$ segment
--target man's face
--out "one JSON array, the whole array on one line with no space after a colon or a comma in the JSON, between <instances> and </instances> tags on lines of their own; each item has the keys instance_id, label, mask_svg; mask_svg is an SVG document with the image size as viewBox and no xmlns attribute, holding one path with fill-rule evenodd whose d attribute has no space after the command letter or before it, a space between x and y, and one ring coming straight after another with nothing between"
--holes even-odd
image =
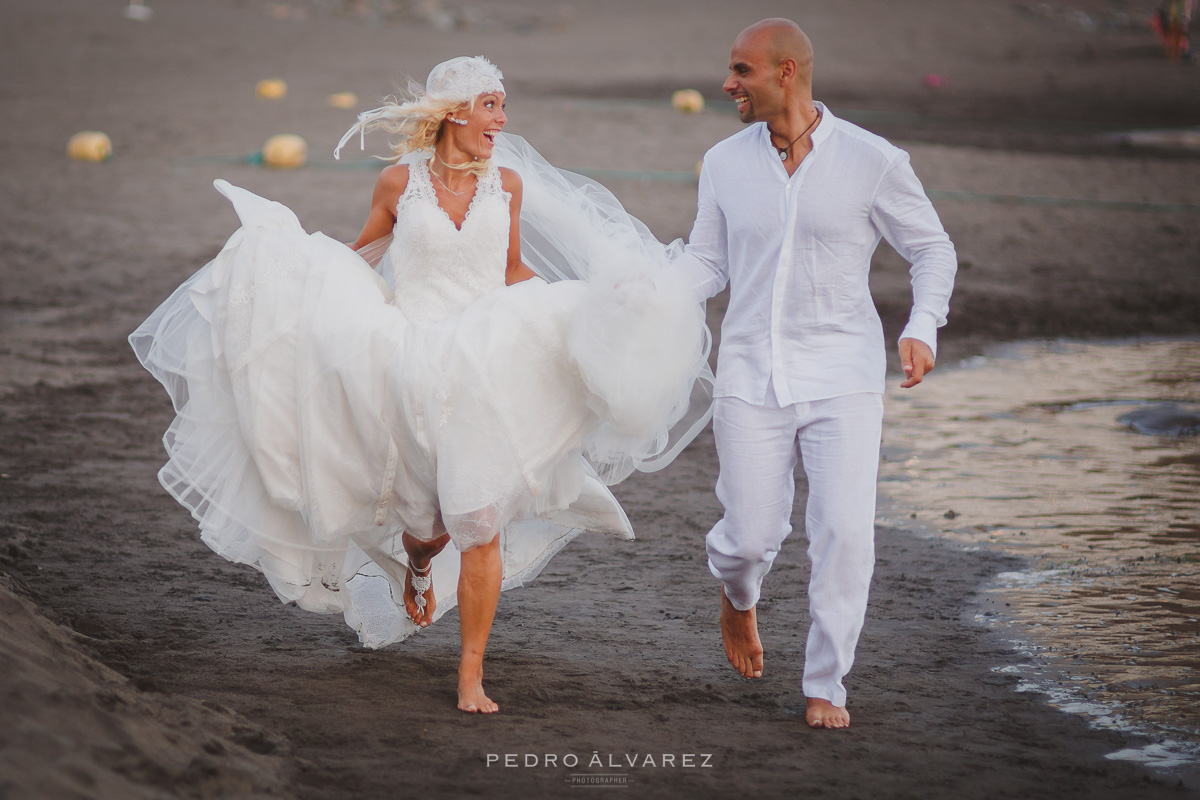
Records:
<instances>
[{"instance_id":1,"label":"man's face","mask_svg":"<svg viewBox=\"0 0 1200 800\"><path fill-rule=\"evenodd\" d=\"M778 80L778 65L772 62L765 48L760 43L760 38L753 36L739 36L732 48L729 67L730 73L722 87L735 101L741 120L745 123L768 119L783 108L783 91Z\"/></svg>"}]
</instances>

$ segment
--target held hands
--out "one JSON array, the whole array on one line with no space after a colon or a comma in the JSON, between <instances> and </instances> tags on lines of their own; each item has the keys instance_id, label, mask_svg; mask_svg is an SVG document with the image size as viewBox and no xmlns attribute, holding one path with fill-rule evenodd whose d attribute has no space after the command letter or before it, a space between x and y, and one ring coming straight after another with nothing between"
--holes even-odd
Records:
<instances>
[{"instance_id":1,"label":"held hands","mask_svg":"<svg viewBox=\"0 0 1200 800\"><path fill-rule=\"evenodd\" d=\"M935 367L935 361L931 348L922 341L912 338L902 338L899 342L899 353L906 380L899 385L903 388L911 388L922 382L923 377Z\"/></svg>"}]
</instances>

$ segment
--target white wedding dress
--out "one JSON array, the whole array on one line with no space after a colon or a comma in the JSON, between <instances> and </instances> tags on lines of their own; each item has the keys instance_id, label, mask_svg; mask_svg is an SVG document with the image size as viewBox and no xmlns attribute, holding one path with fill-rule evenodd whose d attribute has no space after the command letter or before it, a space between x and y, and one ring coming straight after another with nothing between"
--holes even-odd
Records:
<instances>
[{"instance_id":1,"label":"white wedding dress","mask_svg":"<svg viewBox=\"0 0 1200 800\"><path fill-rule=\"evenodd\" d=\"M380 274L347 247L319 233L306 234L290 209L220 181L215 186L233 202L242 224L215 259L189 279L129 337L139 359L170 393L178 415L163 438L170 458L159 480L198 520L205 543L225 558L259 568L282 600L320 613L343 613L366 647L380 647L418 631L403 610L404 531L426 541L448 530L453 544L432 560L437 617L454 606L460 552L501 536L506 590L530 579L581 529L633 538L630 522L606 486L637 468L656 469L671 459L705 422L708 339L701 308L669 280L663 249L621 211L598 224L592 199L565 215L567 202L539 178L526 182L531 263L550 279L504 286L510 203L495 165L482 177L460 230L437 203L425 158L409 159L410 175ZM510 136L502 151L532 173L547 167Z\"/></svg>"}]
</instances>

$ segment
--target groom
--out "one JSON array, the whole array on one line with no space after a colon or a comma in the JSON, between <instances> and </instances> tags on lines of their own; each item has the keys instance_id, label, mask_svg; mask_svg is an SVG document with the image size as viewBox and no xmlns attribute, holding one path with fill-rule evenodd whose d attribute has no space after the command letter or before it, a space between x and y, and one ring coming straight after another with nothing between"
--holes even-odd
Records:
<instances>
[{"instance_id":1,"label":"groom","mask_svg":"<svg viewBox=\"0 0 1200 800\"><path fill-rule=\"evenodd\" d=\"M743 123L755 123L707 151L700 176L697 216L684 257L676 264L703 297L710 297L729 284L731 295L722 330L715 395L714 429L721 470L715 490L725 513L706 538L710 572L722 583L721 633L727 658L745 678L761 677L764 664L755 611L762 581L791 528L795 466L801 457L809 486L805 525L812 565L809 589L811 619L803 682L809 726L840 729L849 725L843 677L849 672L863 622L874 561L874 514L885 370L883 330L868 289L869 262L881 236L912 264L913 308L898 345L907 388L914 386L934 367L937 327L945 324L957 255L903 150L839 118L812 97L813 51L807 35L791 20L769 19L750 26L735 39L724 89L733 97Z\"/></svg>"}]
</instances>

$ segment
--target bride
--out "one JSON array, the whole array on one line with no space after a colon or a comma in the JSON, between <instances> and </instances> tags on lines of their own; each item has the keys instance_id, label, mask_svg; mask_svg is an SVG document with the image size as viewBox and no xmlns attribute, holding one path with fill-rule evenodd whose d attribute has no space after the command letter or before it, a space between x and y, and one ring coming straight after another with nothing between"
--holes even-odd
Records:
<instances>
[{"instance_id":1,"label":"bride","mask_svg":"<svg viewBox=\"0 0 1200 800\"><path fill-rule=\"evenodd\" d=\"M242 224L217 257L178 288L129 338L140 361L166 388L178 413L163 439L169 456L159 481L198 520L204 541L222 557L260 569L281 600L318 613L341 613L366 647L381 647L419 631L457 603L462 647L458 678L458 707L467 713L499 710L483 689L483 656L501 590L522 585L582 529L634 538L628 519L607 487L634 471L665 467L707 422L711 386L703 312L664 270L678 244L663 246L601 186L549 166L522 140L499 133L506 123L502 74L487 59L461 57L439 64L409 100L364 113L339 144L376 127L397 135L394 164L381 171L362 233L350 247L302 229L291 210L219 180L215 186L233 202Z\"/></svg>"}]
</instances>

